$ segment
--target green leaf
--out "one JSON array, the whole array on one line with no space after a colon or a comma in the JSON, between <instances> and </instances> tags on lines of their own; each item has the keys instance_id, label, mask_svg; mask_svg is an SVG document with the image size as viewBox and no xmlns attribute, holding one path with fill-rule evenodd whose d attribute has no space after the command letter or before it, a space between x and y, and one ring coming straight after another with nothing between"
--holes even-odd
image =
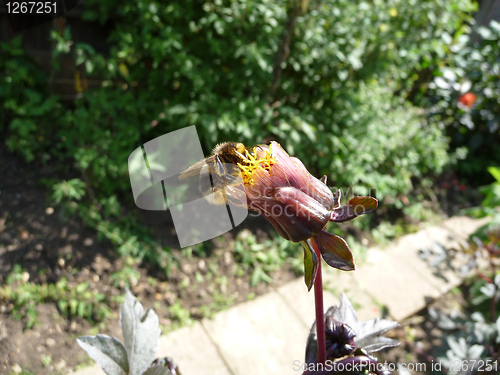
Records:
<instances>
[{"instance_id":1,"label":"green leaf","mask_svg":"<svg viewBox=\"0 0 500 375\"><path fill-rule=\"evenodd\" d=\"M58 303L58 308L61 313L66 316L68 315L68 302L65 300L59 300Z\"/></svg>"},{"instance_id":2,"label":"green leaf","mask_svg":"<svg viewBox=\"0 0 500 375\"><path fill-rule=\"evenodd\" d=\"M79 294L83 292L87 289L88 285L89 285L88 282L84 282L79 284L78 284L76 288L75 288L77 293Z\"/></svg>"},{"instance_id":3,"label":"green leaf","mask_svg":"<svg viewBox=\"0 0 500 375\"><path fill-rule=\"evenodd\" d=\"M86 314L86 310L87 304L85 302L81 301L80 301L78 305L77 312L77 316L84 318Z\"/></svg>"},{"instance_id":4,"label":"green leaf","mask_svg":"<svg viewBox=\"0 0 500 375\"><path fill-rule=\"evenodd\" d=\"M304 277L305 283L309 291L310 291L314 283L318 271L319 265L319 261L317 256L315 252L311 247L308 241L300 241L304 249Z\"/></svg>"},{"instance_id":5,"label":"green leaf","mask_svg":"<svg viewBox=\"0 0 500 375\"><path fill-rule=\"evenodd\" d=\"M74 299L71 299L69 302L70 311L72 315L76 315L77 314L78 300Z\"/></svg>"},{"instance_id":6,"label":"green leaf","mask_svg":"<svg viewBox=\"0 0 500 375\"><path fill-rule=\"evenodd\" d=\"M500 184L500 168L494 167L488 167L488 171Z\"/></svg>"},{"instance_id":7,"label":"green leaf","mask_svg":"<svg viewBox=\"0 0 500 375\"><path fill-rule=\"evenodd\" d=\"M256 267L258 268L255 268L252 274L251 281L250 279L250 284L251 286L255 286L259 283L260 277L261 279L262 270L260 267Z\"/></svg>"}]
</instances>

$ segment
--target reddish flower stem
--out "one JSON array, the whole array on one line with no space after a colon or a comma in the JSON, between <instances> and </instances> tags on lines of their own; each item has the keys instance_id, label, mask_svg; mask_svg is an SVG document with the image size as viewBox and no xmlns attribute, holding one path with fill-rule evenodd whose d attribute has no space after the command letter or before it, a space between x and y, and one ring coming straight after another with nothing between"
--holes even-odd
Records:
<instances>
[{"instance_id":1,"label":"reddish flower stem","mask_svg":"<svg viewBox=\"0 0 500 375\"><path fill-rule=\"evenodd\" d=\"M322 259L320 251L317 245L312 238L311 243L313 248L319 260L317 275L314 281L315 308L316 316L317 343L318 347L318 363L326 363L326 349L325 326L324 314L323 297L322 277L321 260Z\"/></svg>"}]
</instances>

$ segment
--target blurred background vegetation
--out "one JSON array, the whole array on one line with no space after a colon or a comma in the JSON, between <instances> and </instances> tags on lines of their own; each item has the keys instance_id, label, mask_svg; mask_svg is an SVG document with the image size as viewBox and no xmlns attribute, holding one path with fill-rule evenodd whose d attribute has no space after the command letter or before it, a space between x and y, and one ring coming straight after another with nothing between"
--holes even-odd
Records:
<instances>
[{"instance_id":1,"label":"blurred background vegetation","mask_svg":"<svg viewBox=\"0 0 500 375\"><path fill-rule=\"evenodd\" d=\"M363 229L372 229L374 239L392 238L400 232L393 219L406 216L425 221L439 210L440 197L448 197L451 190L458 205L444 203L447 214L472 202L461 202L461 195L493 181L486 167L500 165L500 24L482 15L476 23L479 4L471 0L374 0L370 1L272 0L157 1L153 0L82 0L73 13L15 37L4 31L0 49L0 123L3 145L35 165L51 164L73 178L54 178L44 182L51 192L51 199L69 214L77 214L102 236L112 242L123 259L138 259L163 269L167 278L173 259L169 246L158 249L157 241L129 210L134 206L127 169L128 154L151 138L194 124L207 154L217 142L236 141L251 145L277 139L289 153L300 158L313 174L329 176L329 186L342 187L356 186L354 191L363 194L374 192L382 204L378 212L354 224ZM255 238L246 236L237 249L243 255L245 247L258 247ZM287 258L286 244L269 245L282 258ZM264 282L267 275L257 267ZM202 247L194 250L203 255Z\"/></svg>"}]
</instances>

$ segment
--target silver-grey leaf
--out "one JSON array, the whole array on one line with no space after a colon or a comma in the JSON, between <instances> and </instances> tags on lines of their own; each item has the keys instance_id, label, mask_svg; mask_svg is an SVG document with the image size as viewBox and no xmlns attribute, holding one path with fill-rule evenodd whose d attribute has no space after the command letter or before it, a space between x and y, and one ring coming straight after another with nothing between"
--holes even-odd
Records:
<instances>
[{"instance_id":1,"label":"silver-grey leaf","mask_svg":"<svg viewBox=\"0 0 500 375\"><path fill-rule=\"evenodd\" d=\"M84 338L78 338L77 341L81 348L85 350L91 358L99 364L99 365L107 375L127 375L127 373L121 368L119 364L114 361L110 356L104 353L99 349L90 344L85 340L81 340Z\"/></svg>"},{"instance_id":2,"label":"silver-grey leaf","mask_svg":"<svg viewBox=\"0 0 500 375\"><path fill-rule=\"evenodd\" d=\"M467 357L467 347L465 343L465 340L461 340L457 341L456 339L452 337L447 337L447 342L450 348L455 355L462 359L466 359Z\"/></svg>"},{"instance_id":3,"label":"silver-grey leaf","mask_svg":"<svg viewBox=\"0 0 500 375\"><path fill-rule=\"evenodd\" d=\"M484 350L484 346L476 344L471 346L468 351L468 357L471 359L478 359L480 358L482 353Z\"/></svg>"},{"instance_id":4,"label":"silver-grey leaf","mask_svg":"<svg viewBox=\"0 0 500 375\"><path fill-rule=\"evenodd\" d=\"M333 318L338 321L348 325L351 328L357 333L358 331L358 322L357 315L352 305L345 294L346 293L342 293L340 300L340 304L338 308L333 311Z\"/></svg>"},{"instance_id":5,"label":"silver-grey leaf","mask_svg":"<svg viewBox=\"0 0 500 375\"><path fill-rule=\"evenodd\" d=\"M159 346L160 329L158 316L153 310L147 309L144 313L142 304L138 302L131 292L127 288L126 292L125 301L120 310L120 322L128 355L128 362L130 367L130 371L129 375L141 375L151 365Z\"/></svg>"},{"instance_id":6,"label":"silver-grey leaf","mask_svg":"<svg viewBox=\"0 0 500 375\"><path fill-rule=\"evenodd\" d=\"M80 342L83 342L92 346L108 356L123 369L124 372L128 374L129 370L129 366L128 361L127 352L123 344L116 338L98 334L96 337L90 336L84 336L79 338Z\"/></svg>"},{"instance_id":7,"label":"silver-grey leaf","mask_svg":"<svg viewBox=\"0 0 500 375\"><path fill-rule=\"evenodd\" d=\"M396 322L384 319L376 318L371 320L358 323L358 329L356 332L358 339L377 336L389 330L396 328L399 324Z\"/></svg>"},{"instance_id":8,"label":"silver-grey leaf","mask_svg":"<svg viewBox=\"0 0 500 375\"><path fill-rule=\"evenodd\" d=\"M355 340L357 346L360 347L369 352L375 352L385 348L389 348L397 346L400 344L399 341L385 337L367 337L361 340Z\"/></svg>"},{"instance_id":9,"label":"silver-grey leaf","mask_svg":"<svg viewBox=\"0 0 500 375\"><path fill-rule=\"evenodd\" d=\"M498 334L497 336L496 343L500 343L500 315L496 322L496 329Z\"/></svg>"}]
</instances>

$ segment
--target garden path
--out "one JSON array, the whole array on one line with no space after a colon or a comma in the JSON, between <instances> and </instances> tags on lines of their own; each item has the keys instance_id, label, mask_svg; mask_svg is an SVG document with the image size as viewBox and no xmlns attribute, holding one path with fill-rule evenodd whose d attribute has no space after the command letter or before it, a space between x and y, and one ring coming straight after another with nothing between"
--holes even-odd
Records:
<instances>
[{"instance_id":1,"label":"garden path","mask_svg":"<svg viewBox=\"0 0 500 375\"><path fill-rule=\"evenodd\" d=\"M298 368L304 361L304 349L310 326L314 319L314 298L312 292L308 293L302 279L297 279L253 300L239 304L218 314L212 319L206 319L161 337L161 342L157 357L171 356L184 375L245 375L249 373L255 375L275 373L300 375ZM366 320L381 316L383 312L395 321L400 321L423 309L427 304L461 283L463 278L459 275L460 259L456 259L448 265L440 264L440 273L436 272L417 255L421 249L435 247L441 245L444 249L456 247L487 221L461 217L452 217L435 226L431 226L416 233L404 236L384 249L374 248L368 250L368 259L353 272L343 272L324 267L325 308L338 303L341 292L345 291L357 311L359 320ZM79 371L76 375L100 375L105 373L96 365Z\"/></svg>"}]
</instances>

